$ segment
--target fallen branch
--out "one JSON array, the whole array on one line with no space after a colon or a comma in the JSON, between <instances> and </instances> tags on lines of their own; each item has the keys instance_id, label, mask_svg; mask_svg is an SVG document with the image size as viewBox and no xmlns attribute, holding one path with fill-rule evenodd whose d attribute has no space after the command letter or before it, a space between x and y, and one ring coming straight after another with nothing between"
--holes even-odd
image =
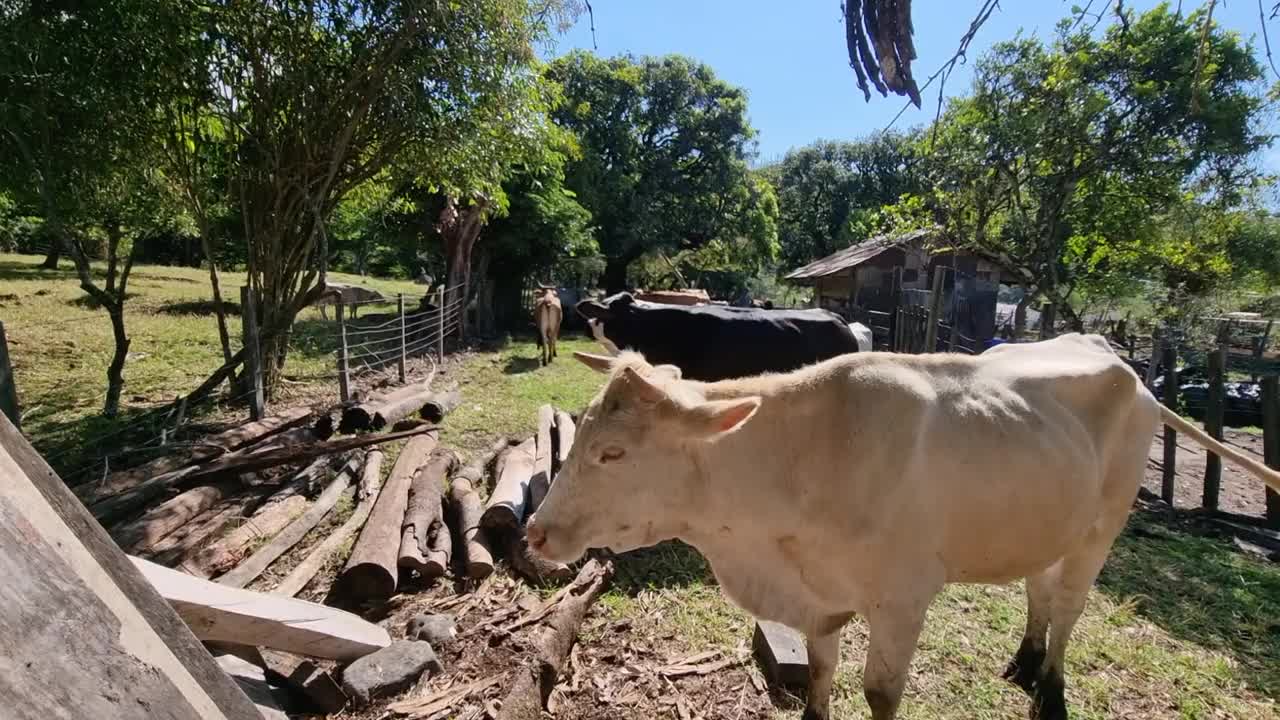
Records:
<instances>
[{"instance_id":1,"label":"fallen branch","mask_svg":"<svg viewBox=\"0 0 1280 720\"><path fill-rule=\"evenodd\" d=\"M380 472L383 454L378 448L367 452L363 473L357 493L360 499L350 518L337 530L321 543L271 591L276 594L294 596L304 588L337 550L353 535L363 527L378 497L381 480Z\"/></svg>"},{"instance_id":2,"label":"fallen branch","mask_svg":"<svg viewBox=\"0 0 1280 720\"><path fill-rule=\"evenodd\" d=\"M395 590L398 577L398 558L403 520L407 504L409 487L416 472L425 462L436 445L436 435L415 433L416 437L403 447L345 567L335 583L335 590L356 601L380 601L389 599Z\"/></svg>"},{"instance_id":3,"label":"fallen branch","mask_svg":"<svg viewBox=\"0 0 1280 720\"><path fill-rule=\"evenodd\" d=\"M529 548L523 524L514 529L505 532L507 562L513 570L535 586L555 582L562 582L573 577L573 570L566 565L549 560L534 552Z\"/></svg>"},{"instance_id":4,"label":"fallen branch","mask_svg":"<svg viewBox=\"0 0 1280 720\"><path fill-rule=\"evenodd\" d=\"M602 592L613 575L613 565L592 560L584 565L553 613L543 623L532 642L536 654L518 672L511 689L504 700L496 720L540 720L548 698L566 662L588 608Z\"/></svg>"},{"instance_id":5,"label":"fallen branch","mask_svg":"<svg viewBox=\"0 0 1280 720\"><path fill-rule=\"evenodd\" d=\"M506 675L497 675L492 677L467 684L461 687L455 687L421 698L412 698L389 705L387 709L391 712L413 718L427 718L450 709L457 703L476 693L484 691L505 679Z\"/></svg>"}]
</instances>

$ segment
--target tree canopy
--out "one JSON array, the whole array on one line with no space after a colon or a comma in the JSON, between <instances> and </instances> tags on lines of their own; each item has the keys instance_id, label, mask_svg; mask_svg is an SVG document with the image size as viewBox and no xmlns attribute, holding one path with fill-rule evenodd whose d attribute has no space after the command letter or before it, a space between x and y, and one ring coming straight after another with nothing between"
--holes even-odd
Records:
<instances>
[{"instance_id":1,"label":"tree canopy","mask_svg":"<svg viewBox=\"0 0 1280 720\"><path fill-rule=\"evenodd\" d=\"M752 184L746 162L754 132L747 121L745 92L717 78L710 67L681 56L636 59L627 56L605 59L579 51L553 61L546 75L563 89L563 101L553 113L555 121L578 136L582 157L570 161L566 169L566 185L592 214L601 250L608 259L604 282L611 290L625 287L627 266L647 252L697 248L716 240L731 242L744 240L761 255L771 256L776 239L771 230L770 207L760 187Z\"/></svg>"}]
</instances>

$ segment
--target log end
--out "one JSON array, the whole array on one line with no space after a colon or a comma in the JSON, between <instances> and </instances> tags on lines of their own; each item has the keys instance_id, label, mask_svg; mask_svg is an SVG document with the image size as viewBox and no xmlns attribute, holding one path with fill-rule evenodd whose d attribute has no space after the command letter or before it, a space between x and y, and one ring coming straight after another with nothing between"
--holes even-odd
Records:
<instances>
[{"instance_id":1,"label":"log end","mask_svg":"<svg viewBox=\"0 0 1280 720\"><path fill-rule=\"evenodd\" d=\"M367 410L360 406L354 406L343 409L338 428L338 432L342 434L349 434L366 431L371 429L373 418Z\"/></svg>"},{"instance_id":2,"label":"log end","mask_svg":"<svg viewBox=\"0 0 1280 720\"><path fill-rule=\"evenodd\" d=\"M376 602L388 600L395 592L397 580L387 569L376 563L360 563L346 569L336 582L334 588L336 595L358 602Z\"/></svg>"}]
</instances>

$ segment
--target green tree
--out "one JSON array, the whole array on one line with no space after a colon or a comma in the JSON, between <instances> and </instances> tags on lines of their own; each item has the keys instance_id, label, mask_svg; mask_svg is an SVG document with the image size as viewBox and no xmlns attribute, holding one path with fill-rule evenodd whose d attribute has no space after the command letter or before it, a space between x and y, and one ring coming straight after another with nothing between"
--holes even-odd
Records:
<instances>
[{"instance_id":1,"label":"green tree","mask_svg":"<svg viewBox=\"0 0 1280 720\"><path fill-rule=\"evenodd\" d=\"M754 132L747 121L745 92L717 78L710 67L680 56L637 59L625 56L605 60L587 52L575 52L552 62L547 75L563 89L563 103L552 113L557 123L575 133L582 147L581 157L568 163L565 182L593 216L600 246L607 259L604 282L611 291L625 287L627 267L647 252L697 248L715 240L734 241L744 238L767 254L776 240L768 234L771 223L747 220L753 213L768 212L751 186L746 158Z\"/></svg>"},{"instance_id":2,"label":"green tree","mask_svg":"<svg viewBox=\"0 0 1280 720\"><path fill-rule=\"evenodd\" d=\"M934 217L954 237L1001 265L1006 277L1027 287L1024 303L1040 295L1055 303L1073 326L1080 323L1069 302L1073 291L1122 267L1140 267L1158 246L1150 242L1159 217L1190 193L1230 208L1257 177L1249 158L1270 140L1256 130L1265 102L1252 91L1262 72L1248 47L1235 35L1213 27L1205 37L1206 62L1197 75L1197 56L1205 20L1199 12L1183 17L1163 5L1136 17L1130 11L1099 38L1065 20L1051 47L1029 38L999 44L978 62L972 96L952 102L939 123L920 140L927 163L925 177L934 190L926 197Z\"/></svg>"},{"instance_id":3,"label":"green tree","mask_svg":"<svg viewBox=\"0 0 1280 720\"><path fill-rule=\"evenodd\" d=\"M913 171L912 144L908 135L884 133L857 142L821 141L788 152L775 173L779 208L779 238L784 266L794 268L841 249L862 238L868 230L868 216L884 206L897 202L902 195L919 191L919 184Z\"/></svg>"},{"instance_id":4,"label":"green tree","mask_svg":"<svg viewBox=\"0 0 1280 720\"><path fill-rule=\"evenodd\" d=\"M164 90L158 79L182 55L168 40L171 30L182 26L185 16L178 4L123 0L119 2L59 3L19 2L0 5L0 185L23 206L39 210L51 246L45 267L55 267L63 250L72 258L82 290L109 316L116 346L107 373L108 387L102 412L108 417L117 414L129 341L124 322L124 307L136 232L172 219L174 206L154 168L153 142L157 132L154 110ZM92 251L85 240L105 234L105 273L100 280L89 263Z\"/></svg>"},{"instance_id":5,"label":"green tree","mask_svg":"<svg viewBox=\"0 0 1280 720\"><path fill-rule=\"evenodd\" d=\"M422 187L467 191L462 207L487 206L486 188L499 182L505 164L534 140L543 104L542 82L534 68L534 44L546 37L558 3L536 5L525 0L462 0L445 4L425 1L283 0L271 3L210 3L201 6L205 54L192 56L193 66L208 69L193 96L207 100L196 116L209 118L210 135L227 148L225 176L231 202L239 213L248 250L248 282L260 295L264 384L271 391L287 354L289 332L296 314L324 293L329 249L328 226L335 208L349 193L392 168L410 168ZM466 253L458 264L470 265Z\"/></svg>"}]
</instances>

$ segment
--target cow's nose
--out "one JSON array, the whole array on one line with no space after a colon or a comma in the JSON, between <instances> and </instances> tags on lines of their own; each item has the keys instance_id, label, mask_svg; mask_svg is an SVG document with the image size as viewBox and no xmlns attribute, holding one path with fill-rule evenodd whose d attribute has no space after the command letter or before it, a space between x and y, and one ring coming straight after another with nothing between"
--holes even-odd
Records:
<instances>
[{"instance_id":1,"label":"cow's nose","mask_svg":"<svg viewBox=\"0 0 1280 720\"><path fill-rule=\"evenodd\" d=\"M542 527L538 524L536 514L528 520L526 527L526 537L528 544L532 549L536 550L540 549L546 543L546 534Z\"/></svg>"}]
</instances>

